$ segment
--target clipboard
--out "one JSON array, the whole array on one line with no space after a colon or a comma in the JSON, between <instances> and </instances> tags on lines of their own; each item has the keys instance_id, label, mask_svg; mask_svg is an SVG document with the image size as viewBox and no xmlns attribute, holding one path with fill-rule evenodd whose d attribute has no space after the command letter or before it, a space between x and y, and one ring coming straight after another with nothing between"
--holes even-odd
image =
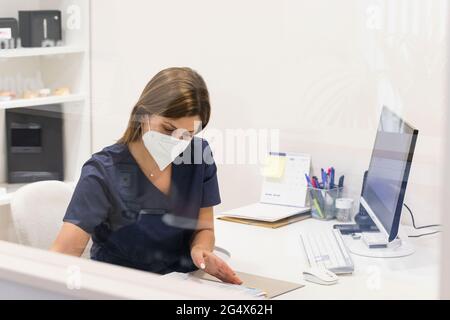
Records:
<instances>
[{"instance_id":1,"label":"clipboard","mask_svg":"<svg viewBox=\"0 0 450 320\"><path fill-rule=\"evenodd\" d=\"M310 211L308 212L299 214L282 219L275 221L271 222L251 219L238 218L234 217L226 216L221 216L217 217L217 219L226 221L256 226L270 228L275 229L289 224L307 219L311 217Z\"/></svg>"},{"instance_id":2,"label":"clipboard","mask_svg":"<svg viewBox=\"0 0 450 320\"><path fill-rule=\"evenodd\" d=\"M267 299L271 299L291 291L304 287L304 285L265 277L242 272L236 272L239 278L243 281L242 285L251 288L255 288L264 291ZM212 281L217 282L223 282L218 279L208 274L201 270L198 270L191 273L190 274L195 277L204 280Z\"/></svg>"}]
</instances>

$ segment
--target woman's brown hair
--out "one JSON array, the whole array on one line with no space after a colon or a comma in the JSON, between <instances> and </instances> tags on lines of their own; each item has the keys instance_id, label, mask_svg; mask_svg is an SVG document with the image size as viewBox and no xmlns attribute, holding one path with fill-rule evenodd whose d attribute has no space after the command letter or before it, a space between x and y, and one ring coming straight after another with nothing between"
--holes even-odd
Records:
<instances>
[{"instance_id":1,"label":"woman's brown hair","mask_svg":"<svg viewBox=\"0 0 450 320\"><path fill-rule=\"evenodd\" d=\"M203 79L198 73L191 69L186 67L175 67L165 69L156 74L145 87L139 99L133 108L126 131L117 143L127 144L138 140L142 135L142 122L144 117L148 115L157 115L175 119L190 116L199 116L202 123L202 128L206 127L210 117L210 107L209 94L205 83Z\"/></svg>"}]
</instances>

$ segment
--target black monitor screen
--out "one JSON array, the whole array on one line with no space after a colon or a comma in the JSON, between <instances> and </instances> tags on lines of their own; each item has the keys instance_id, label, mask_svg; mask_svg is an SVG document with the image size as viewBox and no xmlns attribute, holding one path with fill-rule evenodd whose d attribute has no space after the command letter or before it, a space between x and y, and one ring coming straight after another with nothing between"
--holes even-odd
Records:
<instances>
[{"instance_id":1,"label":"black monitor screen","mask_svg":"<svg viewBox=\"0 0 450 320\"><path fill-rule=\"evenodd\" d=\"M385 107L384 106L381 116L365 185L363 193L363 197L389 235L389 241L395 239L397 235L402 207L418 131L406 123L402 119Z\"/></svg>"},{"instance_id":2,"label":"black monitor screen","mask_svg":"<svg viewBox=\"0 0 450 320\"><path fill-rule=\"evenodd\" d=\"M11 128L11 147L41 147L41 128Z\"/></svg>"}]
</instances>

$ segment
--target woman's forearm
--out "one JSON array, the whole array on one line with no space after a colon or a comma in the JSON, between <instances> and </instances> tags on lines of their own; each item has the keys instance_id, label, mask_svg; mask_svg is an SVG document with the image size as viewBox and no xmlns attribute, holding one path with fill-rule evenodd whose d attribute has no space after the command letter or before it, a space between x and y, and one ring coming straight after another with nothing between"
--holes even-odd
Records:
<instances>
[{"instance_id":1,"label":"woman's forearm","mask_svg":"<svg viewBox=\"0 0 450 320\"><path fill-rule=\"evenodd\" d=\"M214 230L212 229L204 229L196 232L196 233L191 244L191 248L196 247L198 247L211 252L213 251L215 243L215 239Z\"/></svg>"},{"instance_id":2,"label":"woman's forearm","mask_svg":"<svg viewBox=\"0 0 450 320\"><path fill-rule=\"evenodd\" d=\"M91 236L78 227L70 223L64 223L57 237L51 246L50 251L66 254L78 257L82 255Z\"/></svg>"}]
</instances>

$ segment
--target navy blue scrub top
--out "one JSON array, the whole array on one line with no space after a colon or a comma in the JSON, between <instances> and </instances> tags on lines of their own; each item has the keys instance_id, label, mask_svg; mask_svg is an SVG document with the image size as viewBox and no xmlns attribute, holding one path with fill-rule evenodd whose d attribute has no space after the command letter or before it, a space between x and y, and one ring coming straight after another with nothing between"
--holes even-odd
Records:
<instances>
[{"instance_id":1,"label":"navy blue scrub top","mask_svg":"<svg viewBox=\"0 0 450 320\"><path fill-rule=\"evenodd\" d=\"M190 256L190 246L197 222L200 208L213 206L220 203L220 197L216 169L209 146L205 140L194 138L187 149L172 164L171 186L169 195L163 194L143 173L126 145L122 144L114 144L93 155L83 166L81 175L63 221L76 225L91 235L93 242L91 250L91 259L162 274L174 271L181 272L189 272L196 269ZM203 157L199 157L192 151L201 147ZM182 158L190 160L179 163Z\"/></svg>"}]
</instances>

